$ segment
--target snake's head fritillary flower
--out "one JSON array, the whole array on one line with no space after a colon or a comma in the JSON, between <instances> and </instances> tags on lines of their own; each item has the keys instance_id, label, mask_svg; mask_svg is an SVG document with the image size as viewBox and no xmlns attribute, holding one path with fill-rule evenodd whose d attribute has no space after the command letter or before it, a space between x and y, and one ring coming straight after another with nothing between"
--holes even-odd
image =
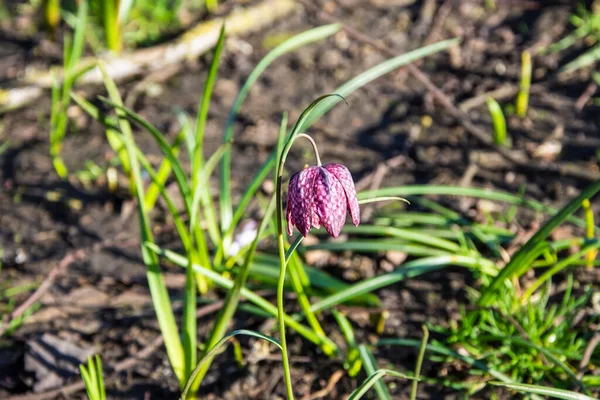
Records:
<instances>
[{"instance_id":1,"label":"snake's head fritillary flower","mask_svg":"<svg viewBox=\"0 0 600 400\"><path fill-rule=\"evenodd\" d=\"M344 165L333 163L320 166L312 166L294 174L290 179L287 196L287 206L286 213L288 235L292 234L294 225L305 238L312 227L318 228L322 225L331 236L338 237L346 219L346 213L349 212L355 227L360 223L360 211L353 179L348 169Z\"/></svg>"}]
</instances>

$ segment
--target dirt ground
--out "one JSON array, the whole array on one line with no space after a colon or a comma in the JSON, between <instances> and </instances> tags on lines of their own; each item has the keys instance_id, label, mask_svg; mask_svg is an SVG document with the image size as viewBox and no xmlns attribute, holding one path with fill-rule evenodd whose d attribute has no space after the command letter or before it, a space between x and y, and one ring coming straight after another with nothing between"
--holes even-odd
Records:
<instances>
[{"instance_id":1,"label":"dirt ground","mask_svg":"<svg viewBox=\"0 0 600 400\"><path fill-rule=\"evenodd\" d=\"M78 361L95 352L100 352L111 383L109 395L116 398L176 398L177 386L162 345L148 350L159 334L146 283L145 270L140 257L136 215L126 191L110 193L101 181L86 187L75 180L61 181L53 171L48 144L49 96L29 107L1 116L0 141L10 139L11 147L0 156L0 246L3 250L0 282L39 284L67 253L86 248L85 254L59 276L41 301L41 306L15 333L0 340L0 398L44 392L76 383ZM525 161L517 166L474 138L407 70L394 73L359 90L320 121L312 131L324 161L345 163L358 181L372 173L382 162L394 157L401 162L386 174L381 186L421 183L460 184L501 189L515 194L524 187L526 195L549 204L562 204L590 182L584 178L528 168L533 163L550 166L560 163L576 170L599 174L595 148L600 147L598 108L587 101L581 110L575 105L589 84L589 71L563 78L556 70L582 50L576 47L559 55L535 56L529 117L507 119L515 153ZM518 85L522 50L534 50L560 39L569 28L568 17L574 9L569 1L498 1L494 11L484 9L481 1L338 0L310 2L340 21L363 32L397 54L446 38L462 36L461 46L427 59L418 66L455 105L464 107L473 123L491 132L491 123L483 94L504 87L500 102L513 102ZM388 57L380 51L342 31L324 42L306 47L275 62L256 84L241 111L236 127L233 162L234 190L238 196L258 164L270 153L283 111L289 111L292 122L315 97L331 92L340 84ZM378 291L392 315L383 335L420 338L423 321L445 325L455 316L471 278L461 270L448 269ZM208 123L207 152L213 151L221 142L222 129L235 95L254 66L268 51L264 43L275 35L296 33L326 23L322 14L302 7L290 17L248 37L227 39ZM248 363L240 369L229 350L217 358L201 390L208 399L280 398L284 392L279 355L266 353L253 341L241 340ZM175 75L136 96L133 108L173 139L178 129L175 107L195 116L210 56L183 65ZM62 151L70 171L81 170L88 159L105 166L110 152L101 126L73 108L74 125ZM330 376L342 367L290 332L293 371L297 393L313 393L325 387ZM2 71L56 61L57 51L40 38L16 40L10 30L0 36ZM411 370L415 359L414 351L382 351L376 356L383 365L389 359L399 369ZM177 247L173 226L160 211L154 215L159 243ZM274 325L242 311L236 315L234 327L269 330ZM356 254L364 267L357 270L353 280L379 273L378 260ZM363 339L368 340L374 335L366 310L356 312L354 321ZM176 269L166 271L168 285L175 297L183 290L184 275ZM337 399L353 390L355 382L344 375L326 398ZM459 398L457 393L424 384L420 398ZM153 161L158 159L158 151L144 132L136 130L136 140ZM475 202L448 199L448 205L470 216L475 210ZM146 358L117 373L114 367L147 349ZM306 161L303 151L294 149L288 168L294 171ZM391 391L398 398L406 398L410 384L400 381ZM200 337L206 337L213 313L200 319ZM539 149L562 144L560 158ZM333 319L326 315L323 320L327 331L337 332ZM426 363L422 374L436 377L436 366ZM121 85L125 97L136 85L137 79ZM88 98L101 93L99 88L84 88ZM328 272L344 277L339 266L331 265ZM64 397L84 398L81 389ZM9 75L1 75L3 85L10 83ZM31 290L16 298L19 305Z\"/></svg>"}]
</instances>

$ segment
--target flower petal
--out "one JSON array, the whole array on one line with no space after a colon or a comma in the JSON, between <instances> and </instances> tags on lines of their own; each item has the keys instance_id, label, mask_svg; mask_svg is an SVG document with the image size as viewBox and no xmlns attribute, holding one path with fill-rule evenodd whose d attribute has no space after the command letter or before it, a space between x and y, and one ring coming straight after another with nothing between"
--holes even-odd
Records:
<instances>
[{"instance_id":1,"label":"flower petal","mask_svg":"<svg viewBox=\"0 0 600 400\"><path fill-rule=\"evenodd\" d=\"M357 198L355 186L350 171L343 164L331 163L323 166L327 171L334 175L341 184L345 193L347 201L347 207L350 213L353 222L355 226L358 226L360 222L360 209Z\"/></svg>"},{"instance_id":2,"label":"flower petal","mask_svg":"<svg viewBox=\"0 0 600 400\"><path fill-rule=\"evenodd\" d=\"M286 201L286 209L287 231L288 235L292 235L293 233L292 208L293 210L294 206L294 199L297 198L297 189L298 177L299 173L294 173L291 177L289 181L287 194Z\"/></svg>"},{"instance_id":3,"label":"flower petal","mask_svg":"<svg viewBox=\"0 0 600 400\"><path fill-rule=\"evenodd\" d=\"M320 222L331 236L338 237L341 230L345 222L346 216L347 200L342 186L338 179L337 179L324 168L318 167L319 172L314 183L314 199L313 208L319 218Z\"/></svg>"},{"instance_id":4,"label":"flower petal","mask_svg":"<svg viewBox=\"0 0 600 400\"><path fill-rule=\"evenodd\" d=\"M307 236L313 220L312 212L313 202L313 189L316 178L318 174L318 167L309 167L292 176L288 189L288 206L292 223L300 232L303 236Z\"/></svg>"}]
</instances>

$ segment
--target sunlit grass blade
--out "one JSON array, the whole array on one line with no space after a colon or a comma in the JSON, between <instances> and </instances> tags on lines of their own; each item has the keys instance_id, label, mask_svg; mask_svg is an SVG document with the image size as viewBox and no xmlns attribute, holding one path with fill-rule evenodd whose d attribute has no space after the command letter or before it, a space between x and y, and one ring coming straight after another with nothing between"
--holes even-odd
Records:
<instances>
[{"instance_id":1,"label":"sunlit grass blade","mask_svg":"<svg viewBox=\"0 0 600 400\"><path fill-rule=\"evenodd\" d=\"M238 335L245 335L259 338L265 340L281 349L280 343L275 339L259 332L248 330L236 330L225 335L216 343L212 346L209 349L199 362L188 380L182 392L180 399L185 400L192 383L196 380L196 376L202 369L217 353L227 342L230 339Z\"/></svg>"},{"instance_id":2,"label":"sunlit grass blade","mask_svg":"<svg viewBox=\"0 0 600 400\"><path fill-rule=\"evenodd\" d=\"M379 369L372 374L356 389L351 394L348 398L348 400L357 400L362 398L372 386L379 382L381 379L387 375L403 379L415 379L406 375L393 370L385 369Z\"/></svg>"},{"instance_id":3,"label":"sunlit grass blade","mask_svg":"<svg viewBox=\"0 0 600 400\"><path fill-rule=\"evenodd\" d=\"M506 121L501 107L496 100L491 97L487 97L487 103L488 109L492 118L493 125L494 129L494 143L497 145L505 145L506 141L507 135Z\"/></svg>"},{"instance_id":4,"label":"sunlit grass blade","mask_svg":"<svg viewBox=\"0 0 600 400\"><path fill-rule=\"evenodd\" d=\"M585 199L582 203L582 207L584 211L584 216L586 223L586 239L593 240L595 235L595 231L594 212L591 206L589 199ZM587 255L587 268L592 269L594 261L598 253L597 249L591 249Z\"/></svg>"},{"instance_id":5,"label":"sunlit grass blade","mask_svg":"<svg viewBox=\"0 0 600 400\"><path fill-rule=\"evenodd\" d=\"M491 368L484 363L468 355L461 354L445 346L438 343L427 344L426 351L430 353L434 353L445 356L453 360L460 360L468 365L486 373L495 378L507 383L511 383L515 382L511 378L500 371ZM414 339L394 338L384 339L380 339L376 344L376 346L396 346L411 347L415 349L419 349L421 345L420 341Z\"/></svg>"},{"instance_id":6,"label":"sunlit grass blade","mask_svg":"<svg viewBox=\"0 0 600 400\"><path fill-rule=\"evenodd\" d=\"M414 381L412 382L410 400L416 400L418 386L422 364L424 357L426 349L429 336L429 331L425 325L422 326L423 332L423 337L417 358L414 375Z\"/></svg>"},{"instance_id":7,"label":"sunlit grass blade","mask_svg":"<svg viewBox=\"0 0 600 400\"><path fill-rule=\"evenodd\" d=\"M149 122L138 114L121 105L100 96L100 100L111 106L128 118L137 123L147 130L152 135L164 156L165 156L171 165L177 183L181 192L187 210L190 211L191 201L190 189L186 179L186 175L181 164L174 154L170 145L164 135Z\"/></svg>"},{"instance_id":8,"label":"sunlit grass blade","mask_svg":"<svg viewBox=\"0 0 600 400\"><path fill-rule=\"evenodd\" d=\"M199 206L202 202L203 209L206 210L212 207L212 198L210 190L210 177L220 161L224 153L229 150L231 146L231 142L223 144L216 149L206 163L203 163L202 170L196 177L197 182L194 186L194 192L192 198L190 225L193 229L196 225L199 218ZM205 213L205 219L208 223L209 226L213 226L218 232L218 226L215 213ZM212 237L215 244L220 244L220 234L216 231L216 237Z\"/></svg>"},{"instance_id":9,"label":"sunlit grass blade","mask_svg":"<svg viewBox=\"0 0 600 400\"><path fill-rule=\"evenodd\" d=\"M343 228L343 232L351 234L383 236L388 236L422 244L437 248L450 252L457 253L461 252L460 246L453 242L443 239L437 238L417 232L416 230L411 230L392 227L385 227L373 225L361 225L357 227L348 225Z\"/></svg>"},{"instance_id":10,"label":"sunlit grass blade","mask_svg":"<svg viewBox=\"0 0 600 400\"><path fill-rule=\"evenodd\" d=\"M356 377L362 368L362 361L361 361L357 343L355 337L354 331L350 322L344 313L340 312L333 308L331 311L347 343L346 357L345 358L344 367L347 371L350 377Z\"/></svg>"},{"instance_id":11,"label":"sunlit grass blade","mask_svg":"<svg viewBox=\"0 0 600 400\"><path fill-rule=\"evenodd\" d=\"M436 53L448 48L454 44L458 43L459 39L452 39L441 41L412 51L401 55L383 62L355 77L336 89L334 93L338 94L344 98L348 96L356 90L370 82L402 66ZM315 122L322 116L334 107L341 99L339 98L329 98L318 106L311 115L300 127L300 131L305 132Z\"/></svg>"},{"instance_id":12,"label":"sunlit grass blade","mask_svg":"<svg viewBox=\"0 0 600 400\"><path fill-rule=\"evenodd\" d=\"M526 304L536 290L555 275L569 266L573 265L583 257L590 253L595 253L600 247L600 241L594 241L586 244L582 249L566 258L562 259L536 279L536 281L527 288L521 299L521 304ZM586 263L589 267L589 259Z\"/></svg>"},{"instance_id":13,"label":"sunlit grass blade","mask_svg":"<svg viewBox=\"0 0 600 400\"><path fill-rule=\"evenodd\" d=\"M121 163L123 170L126 175L130 174L130 168L126 148L119 132L118 122L116 118L106 115L90 102L74 92L71 92L70 95L73 101L94 119L103 124L106 130L106 136L110 146L117 155ZM151 208L145 208L149 210Z\"/></svg>"},{"instance_id":14,"label":"sunlit grass blade","mask_svg":"<svg viewBox=\"0 0 600 400\"><path fill-rule=\"evenodd\" d=\"M200 185L205 186L210 174L204 172L206 179L198 179L204 167L204 135L209 108L216 79L222 51L225 40L225 25L223 24L214 50L213 57L205 83L201 101L197 113L197 120L195 130L195 143L192 161L192 191L196 192ZM216 210L208 189L199 192L203 194L203 211L206 217L205 219L208 225L208 231L213 243L218 244L221 240L216 214Z\"/></svg>"},{"instance_id":15,"label":"sunlit grass blade","mask_svg":"<svg viewBox=\"0 0 600 400\"><path fill-rule=\"evenodd\" d=\"M269 222L275 209L275 196L273 196L265 212L258 228L256 236L252 243L251 247L245 256L244 263L237 273L232 288L228 290L224 305L216 319L212 330L206 343L206 348L210 349L222 339L237 308L240 300L242 288L244 288L249 274L250 267L263 233ZM205 360L204 366L196 369L197 380L199 386L212 361L212 356ZM206 352L203 356L209 355Z\"/></svg>"},{"instance_id":16,"label":"sunlit grass blade","mask_svg":"<svg viewBox=\"0 0 600 400\"><path fill-rule=\"evenodd\" d=\"M529 93L531 84L532 68L531 53L527 50L523 50L521 58L521 73L520 88L519 92L517 96L516 105L516 110L517 114L520 118L524 118L527 113L529 101Z\"/></svg>"},{"instance_id":17,"label":"sunlit grass blade","mask_svg":"<svg viewBox=\"0 0 600 400\"><path fill-rule=\"evenodd\" d=\"M146 191L145 198L145 206L147 210L152 210L154 207L160 193L159 186L160 185L164 186L172 170L171 164L166 157L161 163L156 174L156 181L153 181ZM184 139L185 132L182 130L176 137L171 146L174 156L177 157L179 153L181 145Z\"/></svg>"},{"instance_id":18,"label":"sunlit grass blade","mask_svg":"<svg viewBox=\"0 0 600 400\"><path fill-rule=\"evenodd\" d=\"M478 304L485 306L489 305L492 300L506 280L513 276L517 272L522 271L529 266L524 262L531 257L534 252L539 250L540 247L551 232L571 216L581 205L583 200L592 198L600 189L600 180L590 185L581 192L577 197L573 199L543 225L513 256L510 261L500 272L482 294Z\"/></svg>"},{"instance_id":19,"label":"sunlit grass blade","mask_svg":"<svg viewBox=\"0 0 600 400\"><path fill-rule=\"evenodd\" d=\"M157 318L165 344L171 365L180 382L184 382L184 354L168 292L161 273L157 255L148 249L144 243L153 243L153 239L148 216L144 204L143 183L141 177L132 130L126 118L120 118L119 123L127 151L130 165L132 178L136 188L135 192L137 201L142 243L142 257L147 269L147 277L153 303ZM113 104L118 106L116 110L117 116L122 117L126 115L122 107L122 100L115 83L106 72L102 64L98 64L103 75L105 85Z\"/></svg>"},{"instance_id":20,"label":"sunlit grass blade","mask_svg":"<svg viewBox=\"0 0 600 400\"><path fill-rule=\"evenodd\" d=\"M311 329L299 323L289 315L285 314L284 317L286 325L313 343L320 346L327 345L335 348L335 343L326 337L320 337ZM240 292L242 297L269 313L272 317L277 317L278 312L276 306L254 292L246 288L242 288ZM153 243L147 242L146 247L155 253L182 267L187 267L188 263L186 257L166 249L162 249ZM234 283L230 280L213 271L195 263L192 267L196 272L202 274L221 287L227 289L231 289Z\"/></svg>"},{"instance_id":21,"label":"sunlit grass blade","mask_svg":"<svg viewBox=\"0 0 600 400\"><path fill-rule=\"evenodd\" d=\"M378 370L376 361L372 353L366 345L359 345L358 349L364 371L369 377L366 382L368 386L366 387L365 392L372 386L375 386L375 390L380 400L391 400L391 395L385 383L380 380L386 373L377 376L377 370ZM405 375L398 373L402 378L407 378ZM359 398L363 395L361 395L354 398ZM374 379L370 379L373 375Z\"/></svg>"},{"instance_id":22,"label":"sunlit grass blade","mask_svg":"<svg viewBox=\"0 0 600 400\"><path fill-rule=\"evenodd\" d=\"M83 53L88 19L88 0L83 0L78 2L77 19L73 41L69 56L67 61L66 68L67 71L72 71L79 61Z\"/></svg>"},{"instance_id":23,"label":"sunlit grass blade","mask_svg":"<svg viewBox=\"0 0 600 400\"><path fill-rule=\"evenodd\" d=\"M250 90L256 81L269 65L282 55L304 46L324 39L332 35L341 29L341 25L335 24L324 26L306 31L295 36L287 40L278 46L266 55L253 70L240 90L232 107L227 120L223 138L223 142L229 142L233 136L233 126L237 115ZM230 225L234 225L237 223L232 219L233 211L231 197L231 152L227 152L224 156L221 171L220 202L221 222L222 229L225 233L230 229ZM265 164L263 171L266 176L276 157L272 156L272 159ZM242 199L249 201L253 194L249 187ZM223 239L228 241L232 238L228 237ZM229 243L226 243L225 249L226 251ZM258 183L262 183L262 178Z\"/></svg>"},{"instance_id":24,"label":"sunlit grass blade","mask_svg":"<svg viewBox=\"0 0 600 400\"><path fill-rule=\"evenodd\" d=\"M574 60L562 67L560 71L566 73L573 72L579 69L587 67L600 60L600 44L597 44L589 50Z\"/></svg>"},{"instance_id":25,"label":"sunlit grass blade","mask_svg":"<svg viewBox=\"0 0 600 400\"><path fill-rule=\"evenodd\" d=\"M374 253L388 251L394 251L403 252L410 255L419 256L443 256L452 254L445 250L438 249L422 245L417 245L406 242L392 240L372 239L362 239L360 240L350 240L343 242L324 242L313 245L306 246L306 250L317 250L340 251L348 250L357 252Z\"/></svg>"},{"instance_id":26,"label":"sunlit grass blade","mask_svg":"<svg viewBox=\"0 0 600 400\"><path fill-rule=\"evenodd\" d=\"M534 200L526 199L520 196L496 190L457 186L423 185L407 185L405 186L384 188L375 190L364 191L357 194L359 199L369 198L383 196L399 196L403 197L429 195L463 196L480 198L529 208L533 210L549 214L555 214L559 211L552 207L547 206L540 202ZM580 227L586 228L586 222L582 219L573 216L569 216L568 221Z\"/></svg>"},{"instance_id":27,"label":"sunlit grass blade","mask_svg":"<svg viewBox=\"0 0 600 400\"><path fill-rule=\"evenodd\" d=\"M317 291L330 294L345 289L350 285L330 275L325 271L305 265L304 268L307 274L309 281L309 286L313 292ZM251 278L262 282L276 284L279 272L278 260L272 256L264 254L257 254L255 261L252 266L250 272ZM367 294L358 296L354 298L352 304L356 304L373 307L378 307L382 304L377 297L371 294Z\"/></svg>"},{"instance_id":28,"label":"sunlit grass blade","mask_svg":"<svg viewBox=\"0 0 600 400\"><path fill-rule=\"evenodd\" d=\"M549 387L518 383L510 383L493 381L488 383L491 385L499 386L525 393L542 395L565 400L598 400L594 398L586 395L571 391Z\"/></svg>"},{"instance_id":29,"label":"sunlit grass blade","mask_svg":"<svg viewBox=\"0 0 600 400\"><path fill-rule=\"evenodd\" d=\"M80 75L80 71L77 67L85 46L85 34L87 26L88 16L88 0L83 0L78 4L77 19L75 29L74 38L71 42L70 35L65 35L63 50L63 63L64 75L62 79L62 86L59 81L58 74L53 75L51 116L50 121L50 152L55 170L60 177L64 179L68 176L68 171L66 166L60 155L61 149L68 125L68 119L67 112L69 104L69 93L76 80ZM84 67L83 71L88 71Z\"/></svg>"},{"instance_id":30,"label":"sunlit grass blade","mask_svg":"<svg viewBox=\"0 0 600 400\"><path fill-rule=\"evenodd\" d=\"M392 272L364 280L352 285L347 288L322 299L318 302L314 303L311 308L313 312L324 310L349 300L361 294L369 293L376 290L393 284L407 278L412 278L420 275L424 273L435 271L450 265L455 265L469 267L473 268L485 263L491 263L487 260L471 257L446 255L448 256L430 257L422 258L405 263L399 268Z\"/></svg>"}]
</instances>

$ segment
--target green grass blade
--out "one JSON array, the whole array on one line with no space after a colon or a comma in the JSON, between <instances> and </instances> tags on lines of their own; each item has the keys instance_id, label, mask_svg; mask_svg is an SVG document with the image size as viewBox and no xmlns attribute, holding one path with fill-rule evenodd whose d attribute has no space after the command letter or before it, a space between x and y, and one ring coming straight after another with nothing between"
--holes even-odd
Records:
<instances>
[{"instance_id":1,"label":"green grass blade","mask_svg":"<svg viewBox=\"0 0 600 400\"><path fill-rule=\"evenodd\" d=\"M385 227L373 225L361 225L357 227L348 225L344 227L344 233L355 234L383 236L388 236L435 247L449 252L460 253L461 249L459 245L447 240L426 235L413 230L404 229L392 227Z\"/></svg>"},{"instance_id":2,"label":"green grass blade","mask_svg":"<svg viewBox=\"0 0 600 400\"><path fill-rule=\"evenodd\" d=\"M167 208L173 219L175 227L181 239L184 249L188 252L193 251L191 239L186 226L170 195L166 191L164 184L159 183L159 178L141 150L138 149L137 154L142 167L147 171L153 183L155 183L161 195L165 201Z\"/></svg>"},{"instance_id":3,"label":"green grass blade","mask_svg":"<svg viewBox=\"0 0 600 400\"><path fill-rule=\"evenodd\" d=\"M448 48L454 44L458 43L459 39L451 39L449 40L441 41L401 55L383 62L357 76L336 89L334 92L345 98L356 90L370 82L400 67ZM309 127L338 103L341 99L330 98L318 106L311 115L300 127L300 131L306 132Z\"/></svg>"},{"instance_id":4,"label":"green grass blade","mask_svg":"<svg viewBox=\"0 0 600 400\"><path fill-rule=\"evenodd\" d=\"M192 190L195 191L200 185L204 186L208 180L210 175L207 171L204 171L205 179L199 179L204 167L204 157L203 153L204 147L204 135L208 113L214 86L217 76L221 55L225 40L225 24L223 24L214 51L213 57L205 83L201 102L197 112L197 121L195 131L195 142L194 151L192 159ZM217 244L221 242L214 203L208 202L210 195L203 196L205 205L203 209L208 225L208 230L213 243ZM209 193L205 189L204 193Z\"/></svg>"},{"instance_id":5,"label":"green grass blade","mask_svg":"<svg viewBox=\"0 0 600 400\"><path fill-rule=\"evenodd\" d=\"M579 69L584 68L600 60L600 44L597 44L589 50L574 60L565 65L560 71L566 73L575 71Z\"/></svg>"},{"instance_id":6,"label":"green grass blade","mask_svg":"<svg viewBox=\"0 0 600 400\"><path fill-rule=\"evenodd\" d=\"M565 400L598 400L594 398L586 395L584 395L576 392L560 389L535 385L516 383L510 383L493 381L488 383L491 385L499 386L530 394L537 394Z\"/></svg>"},{"instance_id":7,"label":"green grass blade","mask_svg":"<svg viewBox=\"0 0 600 400\"><path fill-rule=\"evenodd\" d=\"M103 369L102 364L100 356L96 353L95 359L96 363L95 364L97 372L98 382L98 388L100 400L106 400L105 383L104 384Z\"/></svg>"},{"instance_id":8,"label":"green grass blade","mask_svg":"<svg viewBox=\"0 0 600 400\"><path fill-rule=\"evenodd\" d=\"M287 314L283 314L286 325L310 341L320 346L326 345L335 347L335 343L326 337L320 337L311 329L301 324ZM246 288L242 288L240 294L247 300L261 308L272 316L276 318L278 314L276 306L254 292ZM188 263L187 258L169 250L163 249L150 242L145 244L151 251L182 267L187 267ZM230 280L213 271L195 263L192 267L197 272L202 274L220 286L226 289L231 289L234 283Z\"/></svg>"},{"instance_id":9,"label":"green grass blade","mask_svg":"<svg viewBox=\"0 0 600 400\"><path fill-rule=\"evenodd\" d=\"M468 365L486 373L495 378L507 383L514 383L514 381L508 376L499 371L489 367L483 362L476 359L470 356L461 354L445 346L435 343L437 344L428 344L425 349L429 352L434 353L448 357L451 359L460 360ZM417 349L419 349L421 345L420 341L414 339L394 338L388 339L380 339L376 344L376 346L394 346L411 347Z\"/></svg>"},{"instance_id":10,"label":"green grass blade","mask_svg":"<svg viewBox=\"0 0 600 400\"><path fill-rule=\"evenodd\" d=\"M531 84L532 68L531 55L528 50L524 50L522 53L521 77L519 94L518 92L516 103L516 110L517 114L520 118L524 118L527 113L529 101L529 93Z\"/></svg>"},{"instance_id":11,"label":"green grass blade","mask_svg":"<svg viewBox=\"0 0 600 400\"><path fill-rule=\"evenodd\" d=\"M192 159L192 176L196 177L202 167L203 159L204 136L206 123L214 86L217 76L220 59L225 39L225 24L222 24L218 40L214 49L213 57L205 83L201 101L197 111L197 118L195 130L195 142L194 151ZM196 179L193 180L198 183Z\"/></svg>"},{"instance_id":12,"label":"green grass blade","mask_svg":"<svg viewBox=\"0 0 600 400\"><path fill-rule=\"evenodd\" d=\"M421 369L429 337L429 331L425 325L422 326L423 332L423 337L417 358L414 375L414 381L412 382L410 400L416 400Z\"/></svg>"},{"instance_id":13,"label":"green grass blade","mask_svg":"<svg viewBox=\"0 0 600 400\"><path fill-rule=\"evenodd\" d=\"M497 101L491 97L487 97L487 103L488 109L492 118L493 125L494 129L494 143L497 145L504 145L506 142L507 134L506 121L501 107Z\"/></svg>"},{"instance_id":14,"label":"green grass blade","mask_svg":"<svg viewBox=\"0 0 600 400\"><path fill-rule=\"evenodd\" d=\"M80 372L85 385L86 391L89 399L92 400L97 400L95 394L95 388L93 384L92 379L85 365L86 364L80 364Z\"/></svg>"},{"instance_id":15,"label":"green grass blade","mask_svg":"<svg viewBox=\"0 0 600 400\"><path fill-rule=\"evenodd\" d=\"M147 210L152 210L154 207L160 193L159 185L163 187L172 171L171 165L168 159L165 157L161 163L156 174L157 179L151 183L146 192L145 197L145 206ZM171 146L174 156L177 157L185 134L183 129L176 137Z\"/></svg>"},{"instance_id":16,"label":"green grass blade","mask_svg":"<svg viewBox=\"0 0 600 400\"><path fill-rule=\"evenodd\" d=\"M142 244L142 256L147 269L147 277L153 303L161 331L164 338L165 344L171 365L180 382L184 382L184 357L182 344L179 335L168 292L161 273L157 255ZM153 239L148 216L144 204L143 183L141 177L132 130L127 119L121 118L119 122L131 167L131 173L135 186L138 205L142 243L152 243ZM122 106L122 101L116 85L107 73L103 65L98 64L103 75L105 86L113 103L118 106L116 110L118 116L123 118L126 114Z\"/></svg>"},{"instance_id":17,"label":"green grass blade","mask_svg":"<svg viewBox=\"0 0 600 400\"><path fill-rule=\"evenodd\" d=\"M179 161L173 153L171 146L163 134L150 123L138 114L115 102L99 96L100 100L115 108L118 112L137 123L148 131L152 135L160 149L171 165L177 183L181 192L186 208L189 212L191 205L191 198L189 185L186 179L186 175Z\"/></svg>"},{"instance_id":18,"label":"green grass blade","mask_svg":"<svg viewBox=\"0 0 600 400\"><path fill-rule=\"evenodd\" d=\"M568 267L574 264L589 252L600 248L600 241L593 241L586 244L582 249L557 263L552 267L545 271L542 275L538 277L534 283L530 285L524 293L521 299L521 304L526 304L532 295L539 287L550 279L556 274Z\"/></svg>"},{"instance_id":19,"label":"green grass blade","mask_svg":"<svg viewBox=\"0 0 600 400\"><path fill-rule=\"evenodd\" d=\"M306 246L306 250L317 250L340 251L351 250L351 251L368 253L388 251L394 251L403 252L415 256L442 256L452 254L447 251L433 248L421 245L415 245L400 241L368 239L363 239L359 240L349 240L345 242L323 242L318 244Z\"/></svg>"},{"instance_id":20,"label":"green grass blade","mask_svg":"<svg viewBox=\"0 0 600 400\"><path fill-rule=\"evenodd\" d=\"M81 58L85 44L85 36L87 28L88 12L88 0L82 0L78 2L77 20L72 47L67 63L67 71L69 71L75 67Z\"/></svg>"},{"instance_id":21,"label":"green grass blade","mask_svg":"<svg viewBox=\"0 0 600 400\"><path fill-rule=\"evenodd\" d=\"M386 375L404 379L410 379L408 380L415 379L406 375L393 370L385 369L379 369L372 374L354 391L351 394L348 398L348 400L357 400L361 398L370 388Z\"/></svg>"},{"instance_id":22,"label":"green grass blade","mask_svg":"<svg viewBox=\"0 0 600 400\"><path fill-rule=\"evenodd\" d=\"M428 272L438 270L449 265L460 265L469 267L473 267L478 265L483 261L472 257L460 256L441 256L437 257L428 257L408 262L402 265L402 267L392 272L364 280L352 285L345 289L329 296L313 304L311 308L313 312L324 310L349 300L359 295L371 292L398 282L406 278L412 278Z\"/></svg>"},{"instance_id":23,"label":"green grass blade","mask_svg":"<svg viewBox=\"0 0 600 400\"><path fill-rule=\"evenodd\" d=\"M315 268L305 265L304 268L307 273L310 288L316 291L320 291L331 294L349 287L350 285L317 268ZM279 272L279 268L278 261L272 255L257 254L255 261L252 266L250 272L250 277L254 280L269 283L272 285L276 284ZM380 307L381 303L377 297L371 294L366 294L355 297L352 303L359 305L371 307Z\"/></svg>"},{"instance_id":24,"label":"green grass blade","mask_svg":"<svg viewBox=\"0 0 600 400\"><path fill-rule=\"evenodd\" d=\"M202 170L196 177L197 182L194 186L194 192L192 198L190 225L195 226L198 221L199 208L199 204L202 203L202 208L205 212L205 220L207 221L211 238L215 244L220 244L220 235L218 231L218 224L215 213L207 212L211 207L214 211L214 205L212 201L212 196L210 190L210 177L225 152L229 150L231 146L231 142L220 145L211 156L207 162L203 165Z\"/></svg>"},{"instance_id":25,"label":"green grass blade","mask_svg":"<svg viewBox=\"0 0 600 400\"><path fill-rule=\"evenodd\" d=\"M366 374L370 377L376 375L377 371L377 364L375 359L372 353L367 346L363 345L359 345L358 349L362 363L363 368ZM385 374L382 375L375 379L375 378L371 380L367 379L368 385L365 391L371 386L375 385L375 390L380 400L391 400L391 395L385 383L380 380ZM360 398L362 394L360 396L355 398ZM403 378L406 376L402 376Z\"/></svg>"},{"instance_id":26,"label":"green grass blade","mask_svg":"<svg viewBox=\"0 0 600 400\"><path fill-rule=\"evenodd\" d=\"M573 199L566 205L554 216L545 223L513 256L510 261L500 272L485 291L484 291L478 303L483 306L488 306L498 290L504 285L506 280L513 276L516 272L520 271L529 266L524 263L545 241L545 240L552 231L566 220L579 208L584 200L592 198L600 189L600 180L586 187L577 197Z\"/></svg>"},{"instance_id":27,"label":"green grass blade","mask_svg":"<svg viewBox=\"0 0 600 400\"><path fill-rule=\"evenodd\" d=\"M301 47L324 39L332 35L341 29L341 25L335 24L320 27L306 31L287 40L278 46L266 55L253 70L240 90L232 107L227 120L223 140L223 142L229 142L233 136L233 127L237 114L253 85L270 64L282 55L295 50ZM231 178L231 152L227 152L224 156L221 171L220 203L221 219L221 225L224 232L229 230L232 223ZM266 164L274 162L274 158ZM273 168L270 164L268 169Z\"/></svg>"},{"instance_id":28,"label":"green grass blade","mask_svg":"<svg viewBox=\"0 0 600 400\"><path fill-rule=\"evenodd\" d=\"M458 186L418 185L405 185L407 186L385 188L361 192L357 194L359 199L386 196L399 196L404 197L422 195L437 195L458 196L475 197L529 208L533 210L550 214L555 214L559 211L554 208L547 206L540 202L533 200L526 199L520 196L496 190L476 188L469 188ZM572 216L567 219L577 226L585 228L587 223L582 219Z\"/></svg>"},{"instance_id":29,"label":"green grass blade","mask_svg":"<svg viewBox=\"0 0 600 400\"><path fill-rule=\"evenodd\" d=\"M259 332L248 330L237 330L227 334L213 346L212 345L206 354L200 361L189 378L182 392L180 399L183 400L187 399L187 394L189 390L196 378L196 376L201 370L217 353L227 342L231 338L238 335L244 335L256 337L272 343L281 349L280 343L275 339Z\"/></svg>"},{"instance_id":30,"label":"green grass blade","mask_svg":"<svg viewBox=\"0 0 600 400\"><path fill-rule=\"evenodd\" d=\"M356 341L354 331L350 322L345 314L334 309L333 308L332 313L337 322L340 329L346 340L347 344L351 347L356 347Z\"/></svg>"},{"instance_id":31,"label":"green grass blade","mask_svg":"<svg viewBox=\"0 0 600 400\"><path fill-rule=\"evenodd\" d=\"M238 306L240 300L242 287L244 288L249 274L250 266L252 262L262 235L268 224L275 209L275 196L273 196L264 214L250 249L246 254L243 266L241 267L236 276L232 288L228 290L224 305L216 319L206 345L207 348L211 348L217 344L224 336ZM206 359L203 367L197 368L195 372L198 378L198 384L200 384L212 361L212 356ZM209 355L206 352L204 356Z\"/></svg>"}]
</instances>

